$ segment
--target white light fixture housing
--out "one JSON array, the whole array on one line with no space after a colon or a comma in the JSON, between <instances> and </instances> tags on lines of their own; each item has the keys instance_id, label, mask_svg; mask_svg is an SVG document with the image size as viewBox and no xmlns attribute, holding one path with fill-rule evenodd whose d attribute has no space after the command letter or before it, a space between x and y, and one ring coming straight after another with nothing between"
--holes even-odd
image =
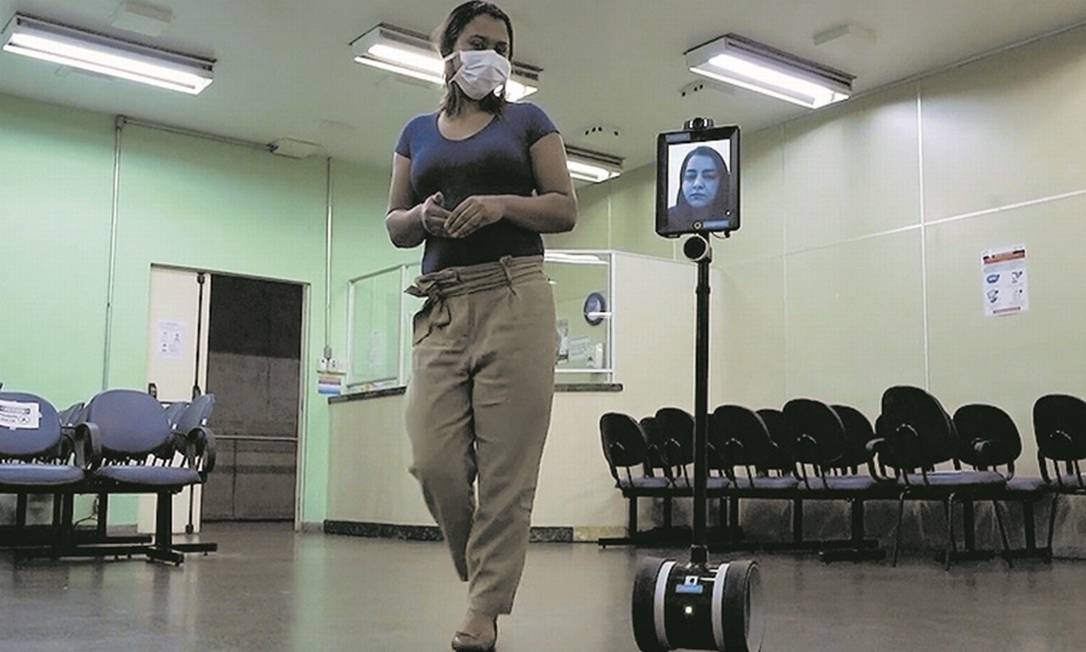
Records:
<instances>
[{"instance_id":1,"label":"white light fixture housing","mask_svg":"<svg viewBox=\"0 0 1086 652\"><path fill-rule=\"evenodd\" d=\"M309 142L290 138L282 138L274 141L270 145L270 150L273 154L290 158L299 159L303 159L311 157L321 151L321 144Z\"/></svg>"},{"instance_id":2,"label":"white light fixture housing","mask_svg":"<svg viewBox=\"0 0 1086 652\"><path fill-rule=\"evenodd\" d=\"M692 72L712 79L758 92L808 108L815 109L847 99L852 93L852 86L855 76L787 53L735 34L728 34L685 52L686 63Z\"/></svg>"},{"instance_id":3,"label":"white light fixture housing","mask_svg":"<svg viewBox=\"0 0 1086 652\"><path fill-rule=\"evenodd\" d=\"M194 95L199 94L212 83L214 60L164 50L16 13L7 24L0 36L0 42L4 51L79 69Z\"/></svg>"},{"instance_id":4,"label":"white light fixture housing","mask_svg":"<svg viewBox=\"0 0 1086 652\"><path fill-rule=\"evenodd\" d=\"M425 35L382 23L378 25L351 42L355 62L437 85L444 85L444 62ZM509 101L518 102L538 91L541 68L513 61L511 77L505 88L506 97Z\"/></svg>"},{"instance_id":5,"label":"white light fixture housing","mask_svg":"<svg viewBox=\"0 0 1086 652\"><path fill-rule=\"evenodd\" d=\"M590 183L600 183L621 176L623 159L602 153L566 145L567 165L571 176L574 180Z\"/></svg>"}]
</instances>

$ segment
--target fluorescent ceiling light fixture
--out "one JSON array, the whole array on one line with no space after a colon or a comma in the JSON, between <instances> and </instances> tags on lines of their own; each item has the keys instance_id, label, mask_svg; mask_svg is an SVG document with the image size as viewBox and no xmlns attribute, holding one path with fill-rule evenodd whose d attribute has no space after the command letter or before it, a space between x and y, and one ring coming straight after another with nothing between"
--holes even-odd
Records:
<instances>
[{"instance_id":1,"label":"fluorescent ceiling light fixture","mask_svg":"<svg viewBox=\"0 0 1086 652\"><path fill-rule=\"evenodd\" d=\"M433 49L428 39L421 34L386 24L380 24L351 42L355 62L437 85L444 85L444 61ZM518 102L538 91L541 69L513 61L512 76L505 88L506 97L509 101Z\"/></svg>"},{"instance_id":2,"label":"fluorescent ceiling light fixture","mask_svg":"<svg viewBox=\"0 0 1086 652\"><path fill-rule=\"evenodd\" d=\"M4 51L79 69L194 95L198 94L212 83L214 60L163 50L19 14L15 14L0 35L0 42Z\"/></svg>"},{"instance_id":3,"label":"fluorescent ceiling light fixture","mask_svg":"<svg viewBox=\"0 0 1086 652\"><path fill-rule=\"evenodd\" d=\"M686 63L692 72L716 80L761 93L805 107L815 109L847 99L852 93L853 75L784 52L735 34L729 34L685 52Z\"/></svg>"},{"instance_id":4,"label":"fluorescent ceiling light fixture","mask_svg":"<svg viewBox=\"0 0 1086 652\"><path fill-rule=\"evenodd\" d=\"M571 177L576 180L592 183L599 183L621 176L623 159L606 154L578 148L571 146L566 146L567 164Z\"/></svg>"}]
</instances>

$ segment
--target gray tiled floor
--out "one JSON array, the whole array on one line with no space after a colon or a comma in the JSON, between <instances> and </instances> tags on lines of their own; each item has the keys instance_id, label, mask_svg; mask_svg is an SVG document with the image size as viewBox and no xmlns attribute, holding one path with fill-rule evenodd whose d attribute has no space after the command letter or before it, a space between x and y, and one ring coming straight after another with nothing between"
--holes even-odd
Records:
<instances>
[{"instance_id":1,"label":"gray tiled floor","mask_svg":"<svg viewBox=\"0 0 1086 652\"><path fill-rule=\"evenodd\" d=\"M34 562L15 566L0 556L0 651L73 650L145 651L150 650L341 650L426 652L448 650L448 639L462 612L463 594L441 545L293 534L280 525L212 526L207 535L221 544L223 552L206 558L193 557L180 569L130 561ZM970 650L1031 652L1086 649L1086 563L1022 564L1010 571L1002 563L963 564L945 574L934 561L913 558L895 569L882 564L822 564L810 557L766 556L761 559L770 607L766 651ZM629 588L636 561L634 553L620 549L601 551L592 545L533 545L515 614L502 621L501 652L625 652L633 649L628 612Z\"/></svg>"}]
</instances>

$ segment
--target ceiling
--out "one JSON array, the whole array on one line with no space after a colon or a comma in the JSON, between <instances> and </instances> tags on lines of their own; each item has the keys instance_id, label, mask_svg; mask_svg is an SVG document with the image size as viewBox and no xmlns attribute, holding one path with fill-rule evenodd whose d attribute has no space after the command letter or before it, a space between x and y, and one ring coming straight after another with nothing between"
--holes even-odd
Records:
<instances>
[{"instance_id":1,"label":"ceiling","mask_svg":"<svg viewBox=\"0 0 1086 652\"><path fill-rule=\"evenodd\" d=\"M500 3L514 18L517 60L544 68L541 91L531 99L548 111L570 143L625 157L628 168L652 161L655 133L677 127L691 115L704 115L754 131L801 114L807 110L738 89L714 87L684 98L679 90L697 78L684 67L683 51L730 31L855 74L857 92L873 89L1031 36L1086 20L1086 0L708 0L505 0ZM147 0L173 11L174 21L161 37L136 39L160 46L217 58L215 81L203 94L194 97L140 85L59 70L57 66L0 52L0 92L103 112L114 113L260 142L287 137L320 143L331 156L385 167L402 124L414 114L434 110L440 91L353 63L348 43L380 21L428 33L458 0L313 0ZM122 36L109 22L120 0L0 0L0 22L19 11ZM875 42L843 39L816 46L813 35L848 22L875 31ZM585 129L600 124L619 128L620 137L584 136Z\"/></svg>"}]
</instances>

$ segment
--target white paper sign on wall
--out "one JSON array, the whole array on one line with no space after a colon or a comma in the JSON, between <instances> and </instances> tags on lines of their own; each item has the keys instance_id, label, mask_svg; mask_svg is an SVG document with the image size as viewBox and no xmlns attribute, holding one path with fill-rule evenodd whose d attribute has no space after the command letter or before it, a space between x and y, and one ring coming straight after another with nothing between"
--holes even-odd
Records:
<instances>
[{"instance_id":1,"label":"white paper sign on wall","mask_svg":"<svg viewBox=\"0 0 1086 652\"><path fill-rule=\"evenodd\" d=\"M982 288L985 314L990 317L1011 315L1029 311L1028 271L1027 266L1027 251L1024 245L984 251L981 258Z\"/></svg>"},{"instance_id":2,"label":"white paper sign on wall","mask_svg":"<svg viewBox=\"0 0 1086 652\"><path fill-rule=\"evenodd\" d=\"M156 344L156 353L160 358L178 360L184 358L184 342L185 322L170 320L160 320L156 323L158 336Z\"/></svg>"}]
</instances>

